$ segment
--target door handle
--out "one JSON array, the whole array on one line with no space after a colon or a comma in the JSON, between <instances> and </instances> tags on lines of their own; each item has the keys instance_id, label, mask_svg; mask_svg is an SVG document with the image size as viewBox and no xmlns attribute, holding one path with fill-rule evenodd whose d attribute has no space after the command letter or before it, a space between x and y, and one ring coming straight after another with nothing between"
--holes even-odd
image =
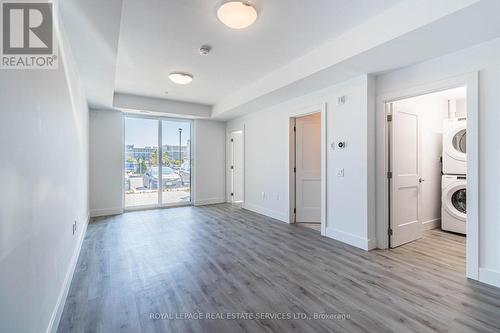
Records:
<instances>
[{"instance_id":1,"label":"door handle","mask_svg":"<svg viewBox=\"0 0 500 333\"><path fill-rule=\"evenodd\" d=\"M426 180L420 177L419 179L419 183L421 183L425 181Z\"/></svg>"}]
</instances>

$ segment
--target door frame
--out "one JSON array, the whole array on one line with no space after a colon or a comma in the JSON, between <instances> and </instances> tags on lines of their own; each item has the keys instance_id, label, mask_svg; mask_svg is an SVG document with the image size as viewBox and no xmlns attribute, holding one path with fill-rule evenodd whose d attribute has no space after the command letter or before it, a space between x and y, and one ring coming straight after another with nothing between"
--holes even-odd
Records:
<instances>
[{"instance_id":1,"label":"door frame","mask_svg":"<svg viewBox=\"0 0 500 333\"><path fill-rule=\"evenodd\" d=\"M327 116L326 109L326 102L314 105L297 109L291 112L289 116L288 131L289 150L288 167L288 199L289 208L288 223L295 223L296 187L294 167L295 167L296 147L294 127L295 125L295 118L301 117L316 113L320 113L321 117L321 183L321 216L320 220L321 226L321 235L326 236L326 203L327 195L326 190L327 178L326 174L327 166L326 160L327 162L326 125Z\"/></svg>"},{"instance_id":2,"label":"door frame","mask_svg":"<svg viewBox=\"0 0 500 333\"><path fill-rule=\"evenodd\" d=\"M377 156L376 170L377 174L376 198L377 214L377 246L382 249L388 248L389 242L388 230L390 225L389 202L389 185L387 174L389 170L388 159L388 124L386 120L386 104L394 101L459 87L466 86L467 92L467 188L468 195L467 210L466 265L466 276L477 281L479 277L479 169L478 157L479 153L478 138L479 110L478 71L434 82L402 89L377 96L376 107L377 117L377 142L376 146Z\"/></svg>"},{"instance_id":3,"label":"door frame","mask_svg":"<svg viewBox=\"0 0 500 333\"><path fill-rule=\"evenodd\" d=\"M228 168L230 176L229 179L229 191L228 196L231 203L244 203L244 195L245 191L244 182L244 169L245 171L244 164L244 132L243 128L239 129L234 129L229 132L228 145L229 143L229 166ZM234 157L234 143L232 143L232 134L237 132L241 132L241 142L242 168L241 172L242 176L242 192L241 201L234 201L234 196L230 194L234 193L234 172L231 166L233 165Z\"/></svg>"},{"instance_id":4,"label":"door frame","mask_svg":"<svg viewBox=\"0 0 500 333\"><path fill-rule=\"evenodd\" d=\"M240 124L242 125L231 127L226 128L226 176L226 202L233 203L231 195L232 187L232 173L230 168L232 163L231 158L232 158L231 135L234 132L242 131L242 199L241 204L244 205L245 199L245 144L245 124Z\"/></svg>"},{"instance_id":5,"label":"door frame","mask_svg":"<svg viewBox=\"0 0 500 333\"><path fill-rule=\"evenodd\" d=\"M150 115L143 115L135 113L124 113L123 118L122 170L122 204L124 212L131 211L135 211L157 209L173 207L192 206L195 200L194 195L195 191L194 178L194 153L195 149L194 144L194 121L190 119L170 117ZM161 124L163 120L169 121L186 122L190 123L190 160L191 164L190 169L190 202L170 203L163 203L162 193L158 189L158 203L151 205L133 206L125 207L125 193L124 189L125 173L125 165L126 149L125 140L126 136L125 129L125 124L126 118L132 118L156 120L158 123L158 144L160 145L158 148L158 154L159 162L161 162L161 157L163 153L161 145L162 145L162 126ZM162 177L161 168L159 168L159 173L158 175L159 179Z\"/></svg>"}]
</instances>

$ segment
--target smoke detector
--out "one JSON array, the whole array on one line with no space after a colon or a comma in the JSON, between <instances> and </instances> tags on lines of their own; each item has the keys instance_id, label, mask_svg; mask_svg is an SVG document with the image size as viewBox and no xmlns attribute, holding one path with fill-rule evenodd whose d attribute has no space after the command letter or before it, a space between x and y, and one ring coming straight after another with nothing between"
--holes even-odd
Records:
<instances>
[{"instance_id":1,"label":"smoke detector","mask_svg":"<svg viewBox=\"0 0 500 333\"><path fill-rule=\"evenodd\" d=\"M202 45L199 50L199 54L202 56L208 55L211 50L211 47L208 45Z\"/></svg>"}]
</instances>

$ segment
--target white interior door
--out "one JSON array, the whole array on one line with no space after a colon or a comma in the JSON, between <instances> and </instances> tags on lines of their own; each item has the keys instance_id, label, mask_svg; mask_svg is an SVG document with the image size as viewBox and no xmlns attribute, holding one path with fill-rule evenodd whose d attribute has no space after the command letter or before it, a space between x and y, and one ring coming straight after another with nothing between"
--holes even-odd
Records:
<instances>
[{"instance_id":1,"label":"white interior door","mask_svg":"<svg viewBox=\"0 0 500 333\"><path fill-rule=\"evenodd\" d=\"M231 134L231 199L232 202L243 202L243 190L244 186L243 181L243 131L232 131Z\"/></svg>"},{"instance_id":2,"label":"white interior door","mask_svg":"<svg viewBox=\"0 0 500 333\"><path fill-rule=\"evenodd\" d=\"M390 161L392 173L392 179L390 180L391 194L391 207L390 227L392 231L391 243L391 247L395 247L422 237L422 225L420 221L420 182L421 166L420 157L421 153L420 120L417 110L413 107L392 103L390 106L392 110L392 120L390 123Z\"/></svg>"},{"instance_id":3,"label":"white interior door","mask_svg":"<svg viewBox=\"0 0 500 333\"><path fill-rule=\"evenodd\" d=\"M319 223L321 219L321 114L318 113L302 117L296 119L296 176L296 222L315 222Z\"/></svg>"}]
</instances>

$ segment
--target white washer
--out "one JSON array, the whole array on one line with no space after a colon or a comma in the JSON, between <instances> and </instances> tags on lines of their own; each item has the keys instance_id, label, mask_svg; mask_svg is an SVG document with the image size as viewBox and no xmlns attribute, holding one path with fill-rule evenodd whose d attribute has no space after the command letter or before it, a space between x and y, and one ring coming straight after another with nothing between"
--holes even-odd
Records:
<instances>
[{"instance_id":1,"label":"white washer","mask_svg":"<svg viewBox=\"0 0 500 333\"><path fill-rule=\"evenodd\" d=\"M466 234L466 176L448 175L442 175L442 198L441 221L441 228L444 230L450 231L458 233Z\"/></svg>"},{"instance_id":2,"label":"white washer","mask_svg":"<svg viewBox=\"0 0 500 333\"><path fill-rule=\"evenodd\" d=\"M466 175L467 171L466 144L466 118L456 118L445 120L443 128L443 174L451 174Z\"/></svg>"}]
</instances>

